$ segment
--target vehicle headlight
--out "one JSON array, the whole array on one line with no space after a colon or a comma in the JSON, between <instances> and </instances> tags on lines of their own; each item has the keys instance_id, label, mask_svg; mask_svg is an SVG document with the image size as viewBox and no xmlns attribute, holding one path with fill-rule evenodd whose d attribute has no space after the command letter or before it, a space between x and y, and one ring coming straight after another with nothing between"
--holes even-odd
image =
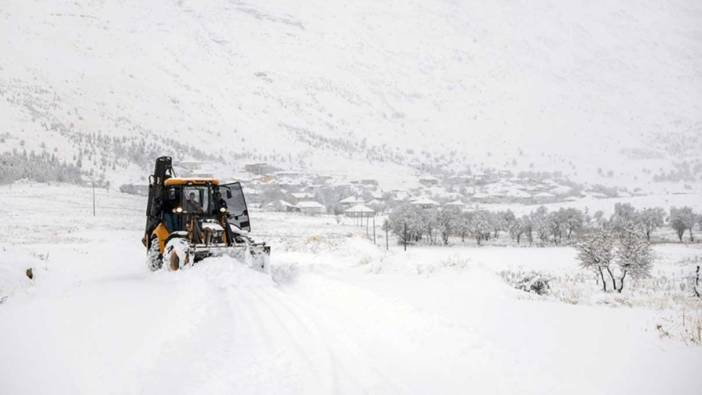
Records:
<instances>
[{"instance_id":1,"label":"vehicle headlight","mask_svg":"<svg viewBox=\"0 0 702 395\"><path fill-rule=\"evenodd\" d=\"M218 210L222 213L225 213L226 212L226 208L222 207Z\"/></svg>"},{"instance_id":2,"label":"vehicle headlight","mask_svg":"<svg viewBox=\"0 0 702 395\"><path fill-rule=\"evenodd\" d=\"M183 211L182 207L177 207L175 210L176 213L182 213Z\"/></svg>"}]
</instances>

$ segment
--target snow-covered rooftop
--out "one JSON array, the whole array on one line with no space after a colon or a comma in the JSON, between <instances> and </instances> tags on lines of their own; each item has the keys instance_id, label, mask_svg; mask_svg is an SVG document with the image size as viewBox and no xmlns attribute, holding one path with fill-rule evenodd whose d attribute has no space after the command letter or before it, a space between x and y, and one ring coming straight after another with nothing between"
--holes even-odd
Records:
<instances>
[{"instance_id":1,"label":"snow-covered rooftop","mask_svg":"<svg viewBox=\"0 0 702 395\"><path fill-rule=\"evenodd\" d=\"M348 213L366 213L370 214L375 213L375 210L364 205L360 204L348 208L343 212Z\"/></svg>"},{"instance_id":2,"label":"snow-covered rooftop","mask_svg":"<svg viewBox=\"0 0 702 395\"><path fill-rule=\"evenodd\" d=\"M343 199L338 202L341 204L350 204L363 203L363 200L360 199L355 196L348 196L348 197Z\"/></svg>"},{"instance_id":3,"label":"snow-covered rooftop","mask_svg":"<svg viewBox=\"0 0 702 395\"><path fill-rule=\"evenodd\" d=\"M411 201L411 204L415 205L428 206L439 206L439 203L429 198L418 198Z\"/></svg>"},{"instance_id":4,"label":"snow-covered rooftop","mask_svg":"<svg viewBox=\"0 0 702 395\"><path fill-rule=\"evenodd\" d=\"M295 206L299 208L324 208L325 206L320 203L316 201L308 200L304 201L302 201L296 204Z\"/></svg>"}]
</instances>

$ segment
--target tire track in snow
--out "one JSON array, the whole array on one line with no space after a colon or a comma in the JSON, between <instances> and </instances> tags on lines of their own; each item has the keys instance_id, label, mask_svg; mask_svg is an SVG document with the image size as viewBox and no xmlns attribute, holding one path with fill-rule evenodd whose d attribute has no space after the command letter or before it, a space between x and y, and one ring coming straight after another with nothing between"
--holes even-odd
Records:
<instances>
[{"instance_id":1,"label":"tire track in snow","mask_svg":"<svg viewBox=\"0 0 702 395\"><path fill-rule=\"evenodd\" d=\"M300 298L293 294L276 290L275 303L288 313L289 317L297 321L318 338L324 340L319 342L323 345L331 364L335 371L342 372L344 379L350 381L349 385L340 388L341 381L337 372L336 393L341 392L345 389L349 392L354 393L361 389L367 390L371 386L378 387L378 382L373 385L363 383L363 379L353 372L360 369L366 371L365 376L379 378L383 386L391 386L384 391L393 392L398 392L398 388L392 385L390 381L373 363L371 358L366 354L362 355L360 345L341 331L325 323L325 319L321 319L323 315L309 300Z\"/></svg>"}]
</instances>

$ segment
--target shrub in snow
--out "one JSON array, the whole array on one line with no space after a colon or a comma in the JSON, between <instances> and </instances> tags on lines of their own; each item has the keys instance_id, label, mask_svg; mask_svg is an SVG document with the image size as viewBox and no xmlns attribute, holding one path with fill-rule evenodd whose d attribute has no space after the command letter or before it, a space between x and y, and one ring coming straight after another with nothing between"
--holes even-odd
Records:
<instances>
[{"instance_id":1,"label":"shrub in snow","mask_svg":"<svg viewBox=\"0 0 702 395\"><path fill-rule=\"evenodd\" d=\"M441 261L441 265L444 267L458 268L462 268L466 267L466 266L469 261L469 259L461 257L457 255L453 255L448 257L448 258Z\"/></svg>"},{"instance_id":2,"label":"shrub in snow","mask_svg":"<svg viewBox=\"0 0 702 395\"><path fill-rule=\"evenodd\" d=\"M550 279L542 274L537 272L519 273L505 272L507 273L502 273L503 278L508 282L512 284L515 288L525 292L532 293L539 295L545 295L549 294L551 288L550 285Z\"/></svg>"},{"instance_id":3,"label":"shrub in snow","mask_svg":"<svg viewBox=\"0 0 702 395\"><path fill-rule=\"evenodd\" d=\"M527 292L531 292L535 293L539 295L544 295L549 293L550 289L549 280L546 278L538 274L533 275L535 276L527 277L523 278L522 281L516 284L517 288Z\"/></svg>"}]
</instances>

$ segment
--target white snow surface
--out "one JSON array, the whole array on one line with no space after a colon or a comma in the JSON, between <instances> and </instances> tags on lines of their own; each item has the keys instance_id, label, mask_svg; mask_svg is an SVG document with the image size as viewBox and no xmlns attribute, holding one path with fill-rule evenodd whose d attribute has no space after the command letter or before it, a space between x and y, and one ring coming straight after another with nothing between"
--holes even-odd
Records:
<instances>
[{"instance_id":1,"label":"white snow surface","mask_svg":"<svg viewBox=\"0 0 702 395\"><path fill-rule=\"evenodd\" d=\"M663 312L650 306L592 303L568 304L555 299L523 293L509 286L498 273L504 270L537 270L555 276L578 272L574 250L567 248L522 248L496 247L412 248L406 252L392 244L389 253L365 239L362 230L329 217L252 213L254 235L273 244L271 273L256 272L228 258L212 258L181 272L149 272L144 265L144 249L140 242L143 223L144 199L98 190L97 216L92 218L89 188L24 184L0 188L0 214L8 225L0 229L0 333L0 394L241 394L358 393L401 394L527 393L698 394L702 384L702 347L671 338L662 338L655 329ZM656 250L663 262L655 268L671 275L687 268L678 263L683 258L702 255L699 246L663 246ZM35 280L23 278L26 266L34 267ZM597 296L595 281L582 285Z\"/></svg>"}]
</instances>

